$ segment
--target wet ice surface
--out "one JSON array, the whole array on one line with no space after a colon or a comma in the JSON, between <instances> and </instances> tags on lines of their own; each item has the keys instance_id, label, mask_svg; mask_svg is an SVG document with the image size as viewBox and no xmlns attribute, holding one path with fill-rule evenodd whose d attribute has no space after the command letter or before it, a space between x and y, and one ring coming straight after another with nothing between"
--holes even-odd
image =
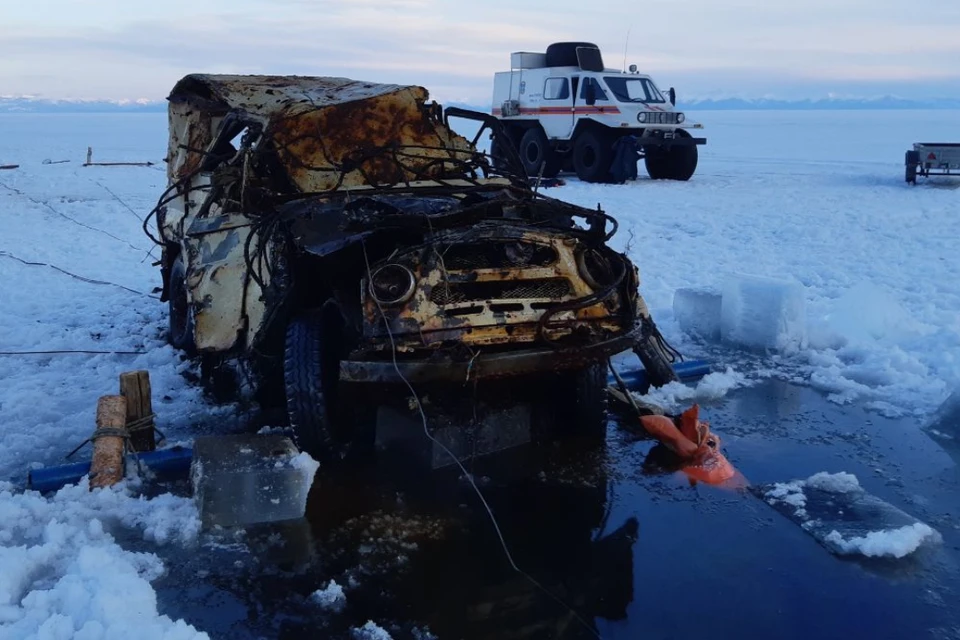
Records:
<instances>
[{"instance_id":1,"label":"wet ice surface","mask_svg":"<svg viewBox=\"0 0 960 640\"><path fill-rule=\"evenodd\" d=\"M602 638L768 637L787 638L960 638L960 611L953 605L960 596L960 472L943 450L908 421L892 420L830 403L817 391L768 380L704 403L703 412L723 439L725 453L754 486L820 476L810 486L816 490L862 489L940 531L942 542L898 559L834 554L750 491L732 492L691 484L665 467L661 449L612 425L606 446L593 450L577 442L504 453L471 466L518 564L556 597L574 607L576 616L510 568L487 516L463 478L450 469L431 473L388 456L346 475L319 472L304 520L281 529L214 532L187 561L168 562L171 572L155 582L162 612L204 629L214 638L301 637L310 634L353 639L370 621L395 638L515 638Z\"/></svg>"},{"instance_id":2,"label":"wet ice surface","mask_svg":"<svg viewBox=\"0 0 960 640\"><path fill-rule=\"evenodd\" d=\"M805 480L757 486L755 492L779 511L798 524L835 554L901 558L915 552L923 546L941 542L940 534L929 526L890 504L865 492L854 475L843 472L835 474L820 472Z\"/></svg>"}]
</instances>

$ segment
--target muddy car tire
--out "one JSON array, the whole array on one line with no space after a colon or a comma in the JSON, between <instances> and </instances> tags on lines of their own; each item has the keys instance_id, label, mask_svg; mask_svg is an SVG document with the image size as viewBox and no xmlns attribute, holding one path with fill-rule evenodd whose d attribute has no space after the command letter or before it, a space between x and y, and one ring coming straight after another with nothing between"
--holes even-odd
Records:
<instances>
[{"instance_id":1,"label":"muddy car tire","mask_svg":"<svg viewBox=\"0 0 960 640\"><path fill-rule=\"evenodd\" d=\"M172 346L185 352L192 357L196 352L196 347L194 339L194 321L186 284L186 268L181 255L177 255L171 266L169 277L168 306L168 341Z\"/></svg>"},{"instance_id":2,"label":"muddy car tire","mask_svg":"<svg viewBox=\"0 0 960 640\"><path fill-rule=\"evenodd\" d=\"M335 348L335 331L322 312L312 312L294 318L287 327L284 357L284 381L288 417L300 447L318 459L327 460L341 452L341 444L333 426L335 422L334 408L336 402L340 360Z\"/></svg>"}]
</instances>

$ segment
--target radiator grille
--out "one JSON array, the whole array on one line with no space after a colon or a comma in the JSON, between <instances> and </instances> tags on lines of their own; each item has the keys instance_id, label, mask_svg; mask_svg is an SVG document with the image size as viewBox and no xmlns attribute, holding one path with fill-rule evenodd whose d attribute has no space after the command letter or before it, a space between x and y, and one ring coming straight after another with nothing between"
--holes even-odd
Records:
<instances>
[{"instance_id":1,"label":"radiator grille","mask_svg":"<svg viewBox=\"0 0 960 640\"><path fill-rule=\"evenodd\" d=\"M439 284L432 289L430 296L431 302L439 306L468 302L477 302L491 300L518 299L539 299L558 300L573 293L569 281L562 279L541 279L537 280L511 281L491 281L450 284Z\"/></svg>"}]
</instances>

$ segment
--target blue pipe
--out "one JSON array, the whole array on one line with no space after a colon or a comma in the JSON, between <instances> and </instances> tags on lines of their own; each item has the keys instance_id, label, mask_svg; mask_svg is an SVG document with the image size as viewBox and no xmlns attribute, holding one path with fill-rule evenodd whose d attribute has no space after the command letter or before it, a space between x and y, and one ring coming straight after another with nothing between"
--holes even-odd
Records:
<instances>
[{"instance_id":1,"label":"blue pipe","mask_svg":"<svg viewBox=\"0 0 960 640\"><path fill-rule=\"evenodd\" d=\"M672 367L682 382L698 379L710 373L711 367L708 362L700 360L694 360L676 364ZM646 388L649 384L646 371L642 368L622 371L618 371L628 387L637 388ZM616 384L616 381L611 374L608 378L609 384Z\"/></svg>"},{"instance_id":2,"label":"blue pipe","mask_svg":"<svg viewBox=\"0 0 960 640\"><path fill-rule=\"evenodd\" d=\"M42 492L55 491L66 485L79 482L81 478L89 473L91 462L82 462L32 470L28 473L28 485L30 489ZM143 452L138 454L140 462L155 472L172 472L185 471L189 469L192 458L192 449L177 446L166 449L148 452ZM132 460L132 456L127 456L128 464L135 464Z\"/></svg>"}]
</instances>

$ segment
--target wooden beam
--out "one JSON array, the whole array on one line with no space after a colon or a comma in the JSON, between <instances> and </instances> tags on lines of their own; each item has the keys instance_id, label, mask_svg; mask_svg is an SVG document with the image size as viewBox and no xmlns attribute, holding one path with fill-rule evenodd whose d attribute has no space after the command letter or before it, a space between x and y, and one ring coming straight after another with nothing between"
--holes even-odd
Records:
<instances>
[{"instance_id":1,"label":"wooden beam","mask_svg":"<svg viewBox=\"0 0 960 640\"><path fill-rule=\"evenodd\" d=\"M124 396L102 396L98 402L96 422L97 427L93 437L94 449L90 472L90 489L111 486L121 480L124 474L125 429L127 406Z\"/></svg>"},{"instance_id":2,"label":"wooden beam","mask_svg":"<svg viewBox=\"0 0 960 640\"><path fill-rule=\"evenodd\" d=\"M131 446L138 452L155 450L156 446L151 395L151 388L148 370L120 373L120 394L126 398L126 425L130 433Z\"/></svg>"}]
</instances>

